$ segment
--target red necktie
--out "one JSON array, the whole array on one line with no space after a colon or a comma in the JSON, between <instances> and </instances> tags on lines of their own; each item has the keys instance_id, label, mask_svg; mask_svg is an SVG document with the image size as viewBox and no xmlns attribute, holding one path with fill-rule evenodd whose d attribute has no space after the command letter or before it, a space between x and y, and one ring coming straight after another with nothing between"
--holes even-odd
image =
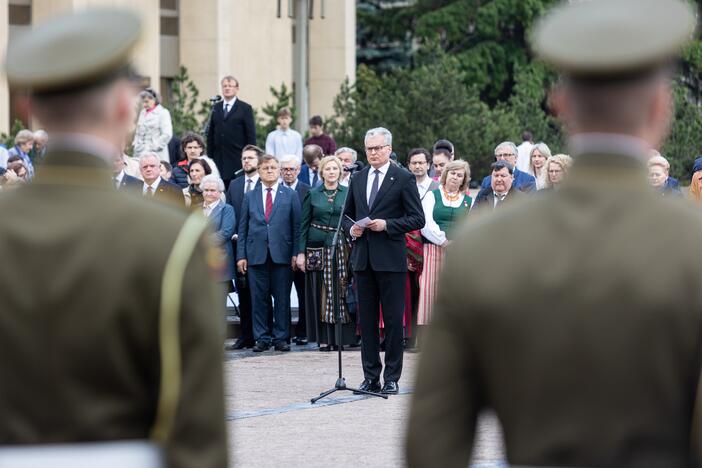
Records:
<instances>
[{"instance_id":1,"label":"red necktie","mask_svg":"<svg viewBox=\"0 0 702 468\"><path fill-rule=\"evenodd\" d=\"M266 188L267 191L265 207L265 219L268 223L272 209L272 207L273 203L272 198L271 188Z\"/></svg>"}]
</instances>

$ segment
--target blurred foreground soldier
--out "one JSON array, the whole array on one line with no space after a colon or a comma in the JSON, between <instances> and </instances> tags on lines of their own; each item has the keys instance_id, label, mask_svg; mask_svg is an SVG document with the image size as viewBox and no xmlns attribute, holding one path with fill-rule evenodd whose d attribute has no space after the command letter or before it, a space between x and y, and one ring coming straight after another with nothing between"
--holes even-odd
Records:
<instances>
[{"instance_id":1,"label":"blurred foreground soldier","mask_svg":"<svg viewBox=\"0 0 702 468\"><path fill-rule=\"evenodd\" d=\"M701 434L693 435L693 415L700 370L702 343L702 264L698 256L702 216L680 200L659 196L648 187L646 165L650 147L660 147L670 122L673 102L667 65L695 29L695 18L688 5L679 0L597 0L565 3L536 25L533 46L539 56L565 73L564 82L555 100L570 132L570 148L575 162L560 190L511 206L460 229L448 256L435 308L435 314L420 365L409 425L407 456L409 467L466 467L469 462L479 411L493 408L504 428L507 460L512 465L612 467L697 467L701 458L692 452ZM675 245L650 268L649 254ZM506 268L478 268L474 265L510 265Z\"/></svg>"},{"instance_id":2,"label":"blurred foreground soldier","mask_svg":"<svg viewBox=\"0 0 702 468\"><path fill-rule=\"evenodd\" d=\"M2 299L0 319L0 445L81 443L149 439L163 448L166 467L227 467L221 360L221 292L215 283L219 269L212 261L205 221L200 213L187 218L186 212L115 191L110 166L120 150L133 118L133 86L129 79L128 60L141 28L139 19L121 10L95 10L49 20L9 45L6 68L11 85L30 87L34 113L52 136L50 147L33 183L1 197L0 208L6 221L0 224L0 279Z\"/></svg>"}]
</instances>

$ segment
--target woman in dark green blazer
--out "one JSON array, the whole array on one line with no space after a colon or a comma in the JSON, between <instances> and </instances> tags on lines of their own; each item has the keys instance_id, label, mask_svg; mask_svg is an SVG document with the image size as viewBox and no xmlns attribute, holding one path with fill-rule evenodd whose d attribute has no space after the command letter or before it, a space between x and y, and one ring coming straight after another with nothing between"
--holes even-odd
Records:
<instances>
[{"instance_id":1,"label":"woman in dark green blazer","mask_svg":"<svg viewBox=\"0 0 702 468\"><path fill-rule=\"evenodd\" d=\"M342 346L355 343L355 322L350 318L346 304L346 293L349 274L348 260L349 244L342 229L337 242L337 254L335 269L332 265L331 250L335 230L342 212L348 188L338 184L344 167L336 156L327 156L321 160L318 168L324 184L310 189L303 202L300 238L300 248L304 253L299 254L297 260L298 267L306 272L305 290L307 330L308 339L319 343L321 351L330 351L338 345L335 332L336 315L333 306L332 275L336 273L336 279L340 296L338 299L342 317Z\"/></svg>"}]
</instances>

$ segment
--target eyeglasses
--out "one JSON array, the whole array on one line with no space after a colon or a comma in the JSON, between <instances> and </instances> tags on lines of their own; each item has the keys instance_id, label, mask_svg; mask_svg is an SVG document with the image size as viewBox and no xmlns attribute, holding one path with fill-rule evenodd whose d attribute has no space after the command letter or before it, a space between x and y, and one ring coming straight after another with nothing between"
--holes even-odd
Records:
<instances>
[{"instance_id":1,"label":"eyeglasses","mask_svg":"<svg viewBox=\"0 0 702 468\"><path fill-rule=\"evenodd\" d=\"M365 148L366 153L373 153L378 152L386 147L391 146L389 145L380 145L382 146L366 147L366 150Z\"/></svg>"},{"instance_id":2,"label":"eyeglasses","mask_svg":"<svg viewBox=\"0 0 702 468\"><path fill-rule=\"evenodd\" d=\"M290 168L281 168L281 171L284 172L293 172L298 168L292 167Z\"/></svg>"},{"instance_id":3,"label":"eyeglasses","mask_svg":"<svg viewBox=\"0 0 702 468\"><path fill-rule=\"evenodd\" d=\"M515 155L511 153L502 153L498 154L495 154L495 158L497 159L511 157L515 157Z\"/></svg>"}]
</instances>

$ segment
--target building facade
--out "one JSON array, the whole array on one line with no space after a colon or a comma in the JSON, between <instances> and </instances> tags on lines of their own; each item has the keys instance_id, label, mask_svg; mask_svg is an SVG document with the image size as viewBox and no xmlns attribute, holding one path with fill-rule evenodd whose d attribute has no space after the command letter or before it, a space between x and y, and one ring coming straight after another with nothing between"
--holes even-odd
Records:
<instances>
[{"instance_id":1,"label":"building facade","mask_svg":"<svg viewBox=\"0 0 702 468\"><path fill-rule=\"evenodd\" d=\"M278 88L283 83L297 91L301 86L295 79L305 81L306 115L331 116L333 99L345 79L355 80L355 39L356 31L355 0L0 0L0 55L4 56L7 44L32 26L60 13L94 7L122 7L132 9L143 18L144 34L135 56L135 66L147 83L167 98L170 81L176 76L181 65L186 67L191 78L200 92L200 100L219 94L219 82L222 76L233 75L240 81L239 97L259 109L273 100L269 87ZM23 114L17 103L21 90L9 89L6 78L0 68L0 133L7 132L16 117L29 122L31 117ZM305 20L306 44L295 31ZM296 122L296 127L306 129L306 122Z\"/></svg>"}]
</instances>

